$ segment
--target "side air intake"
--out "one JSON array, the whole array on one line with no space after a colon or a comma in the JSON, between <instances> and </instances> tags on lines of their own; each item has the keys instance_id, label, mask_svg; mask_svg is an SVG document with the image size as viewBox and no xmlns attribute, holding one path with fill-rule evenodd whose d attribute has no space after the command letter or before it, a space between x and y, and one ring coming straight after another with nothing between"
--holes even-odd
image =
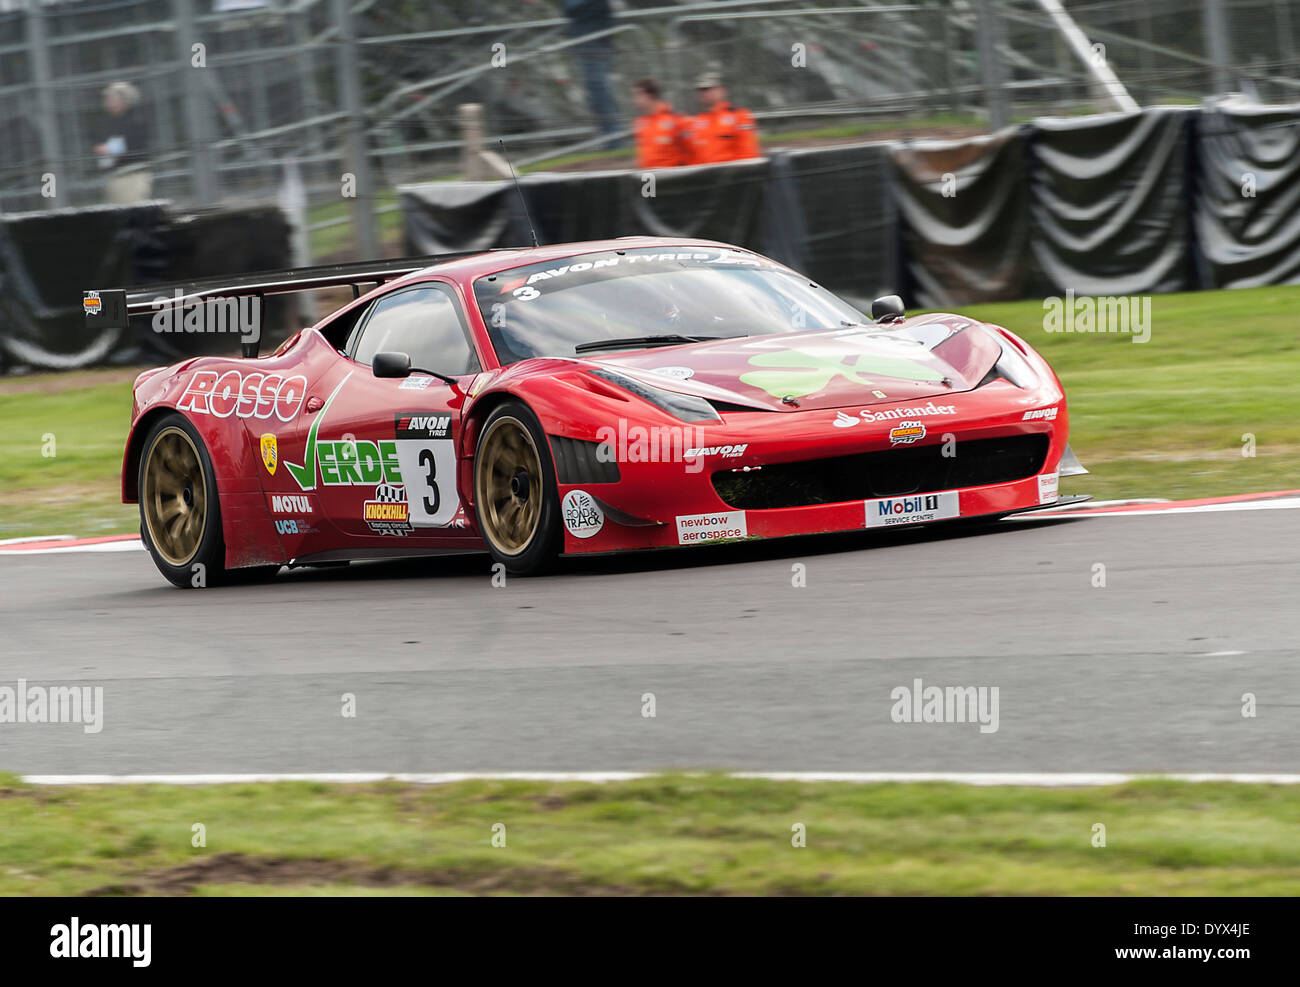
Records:
<instances>
[{"instance_id":1,"label":"side air intake","mask_svg":"<svg viewBox=\"0 0 1300 987\"><path fill-rule=\"evenodd\" d=\"M550 435L549 439L556 467L559 482L566 484L596 484L617 482L621 479L617 461L603 461L596 455L602 443Z\"/></svg>"}]
</instances>

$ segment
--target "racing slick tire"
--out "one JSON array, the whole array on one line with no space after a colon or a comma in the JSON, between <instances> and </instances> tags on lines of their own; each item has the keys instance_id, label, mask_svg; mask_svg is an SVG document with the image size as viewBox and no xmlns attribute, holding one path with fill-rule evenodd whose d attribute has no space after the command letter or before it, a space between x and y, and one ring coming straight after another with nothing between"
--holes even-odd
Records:
<instances>
[{"instance_id":1,"label":"racing slick tire","mask_svg":"<svg viewBox=\"0 0 1300 987\"><path fill-rule=\"evenodd\" d=\"M532 411L521 401L510 400L493 409L480 433L474 460L474 503L480 532L494 560L503 564L508 573L518 575L540 574L554 566L562 547L561 517L555 470L546 436Z\"/></svg>"},{"instance_id":2,"label":"racing slick tire","mask_svg":"<svg viewBox=\"0 0 1300 987\"><path fill-rule=\"evenodd\" d=\"M149 431L144 442L138 468L138 491L142 540L160 572L177 587L192 588L219 584L227 579L219 500L213 467L200 434L184 415L173 413L160 418Z\"/></svg>"}]
</instances>

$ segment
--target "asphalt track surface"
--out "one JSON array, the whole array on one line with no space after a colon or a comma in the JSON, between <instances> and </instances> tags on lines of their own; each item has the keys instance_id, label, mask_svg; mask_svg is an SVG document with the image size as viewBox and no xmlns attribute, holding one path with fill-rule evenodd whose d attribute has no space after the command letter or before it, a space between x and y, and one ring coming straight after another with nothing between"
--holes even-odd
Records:
<instances>
[{"instance_id":1,"label":"asphalt track surface","mask_svg":"<svg viewBox=\"0 0 1300 987\"><path fill-rule=\"evenodd\" d=\"M0 556L0 686L82 684L104 688L104 729L91 735L75 724L0 724L0 769L23 774L304 772L585 771L601 770L1295 772L1300 766L1300 510L1009 520L981 526L789 540L569 563L556 575L493 586L486 556L283 572L270 584L180 592L165 584L144 552ZM891 690L920 680L926 686L997 686L999 730L982 734L977 724L899 724L891 720ZM1256 695L1257 716L1242 717L1244 693ZM341 716L343 694L356 696L356 717ZM642 717L645 693L654 693L656 716ZM1093 587L1095 564L1105 565L1106 587ZM797 563L805 567L806 587L791 585Z\"/></svg>"}]
</instances>

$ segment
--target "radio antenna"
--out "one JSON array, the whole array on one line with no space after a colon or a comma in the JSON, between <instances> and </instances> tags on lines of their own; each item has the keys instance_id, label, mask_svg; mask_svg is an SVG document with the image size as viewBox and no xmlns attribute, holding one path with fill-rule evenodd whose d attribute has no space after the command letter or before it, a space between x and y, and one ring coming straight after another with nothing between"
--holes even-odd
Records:
<instances>
[{"instance_id":1,"label":"radio antenna","mask_svg":"<svg viewBox=\"0 0 1300 987\"><path fill-rule=\"evenodd\" d=\"M521 185L512 163L506 155L506 151L503 139L498 138L498 142L501 147L503 157L510 169L516 190L520 199L526 221L528 225L534 248L540 246L536 232Z\"/></svg>"}]
</instances>

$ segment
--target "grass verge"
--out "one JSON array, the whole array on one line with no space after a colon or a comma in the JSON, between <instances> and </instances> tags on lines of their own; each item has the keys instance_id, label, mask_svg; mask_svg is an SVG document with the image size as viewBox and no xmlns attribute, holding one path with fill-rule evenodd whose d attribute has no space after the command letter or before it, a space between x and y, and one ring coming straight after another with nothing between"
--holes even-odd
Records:
<instances>
[{"instance_id":1,"label":"grass verge","mask_svg":"<svg viewBox=\"0 0 1300 987\"><path fill-rule=\"evenodd\" d=\"M32 535L67 534L90 536L131 532L139 528L137 508L120 504L120 472L131 407L131 385L137 371L114 368L0 380L0 539Z\"/></svg>"},{"instance_id":2,"label":"grass verge","mask_svg":"<svg viewBox=\"0 0 1300 987\"><path fill-rule=\"evenodd\" d=\"M1046 333L1043 327L1043 304L1037 301L962 307L961 312L1009 327L1035 346L1056 369L1066 387L1070 409L1072 446L1092 475L1066 480L1062 489L1106 499L1141 497L1185 498L1300 488L1300 416L1296 412L1295 381L1300 378L1300 343L1295 313L1300 307L1300 287L1267 287L1256 289L1154 296L1150 342L1139 344L1124 335ZM67 532L85 536L137 530L136 510L117 504L118 476L129 411L131 371L109 370L0 380L0 538ZM1254 436L1254 456L1243 456L1247 436ZM50 434L56 442L54 457L44 455Z\"/></svg>"},{"instance_id":3,"label":"grass verge","mask_svg":"<svg viewBox=\"0 0 1300 987\"><path fill-rule=\"evenodd\" d=\"M1092 475L1064 481L1066 493L1090 493L1099 498L1158 497L1178 499L1300 488L1300 414L1296 413L1295 379L1300 375L1300 334L1295 330L1300 287L1265 288L1152 296L1150 341L1136 344L1129 335L1048 333L1043 326L1044 304L1040 301L962 307L961 312L1009 328L1037 349L1057 372L1067 391L1072 446Z\"/></svg>"},{"instance_id":4,"label":"grass verge","mask_svg":"<svg viewBox=\"0 0 1300 987\"><path fill-rule=\"evenodd\" d=\"M711 776L664 775L610 784L478 781L432 786L287 783L209 786L28 787L9 775L0 786L0 895L150 894L465 894L1284 895L1300 894L1300 787L1151 781L1099 788L1051 789L924 784L793 783ZM806 847L791 845L796 823L805 826ZM207 847L193 847L195 824L202 824ZM1097 823L1105 825L1105 847L1093 846ZM504 826L505 847L492 845L496 826Z\"/></svg>"}]
</instances>

